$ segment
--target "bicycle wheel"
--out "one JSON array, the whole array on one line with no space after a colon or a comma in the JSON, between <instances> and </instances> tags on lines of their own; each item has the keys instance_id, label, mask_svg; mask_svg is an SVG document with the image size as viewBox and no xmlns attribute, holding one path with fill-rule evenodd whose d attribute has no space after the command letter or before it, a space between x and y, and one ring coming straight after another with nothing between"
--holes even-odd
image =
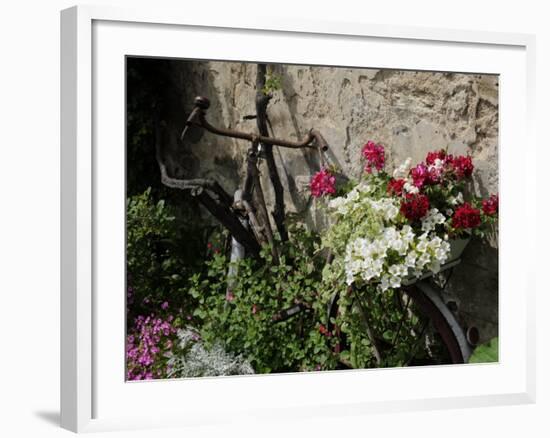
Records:
<instances>
[{"instance_id":1,"label":"bicycle wheel","mask_svg":"<svg viewBox=\"0 0 550 438\"><path fill-rule=\"evenodd\" d=\"M349 287L343 300L339 294L335 294L329 304L327 327L332 336L329 341L334 351L339 355L342 368L363 368L466 363L471 351L461 327L442 300L436 288L426 281L421 281L411 286L403 287L390 294L378 294L374 297L365 297L361 290Z\"/></svg>"}]
</instances>

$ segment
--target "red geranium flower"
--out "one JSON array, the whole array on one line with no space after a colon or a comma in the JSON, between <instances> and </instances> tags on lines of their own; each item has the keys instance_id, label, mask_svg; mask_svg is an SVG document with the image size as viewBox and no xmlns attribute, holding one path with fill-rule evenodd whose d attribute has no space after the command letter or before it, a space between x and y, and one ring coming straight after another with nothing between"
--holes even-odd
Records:
<instances>
[{"instance_id":1,"label":"red geranium flower","mask_svg":"<svg viewBox=\"0 0 550 438\"><path fill-rule=\"evenodd\" d=\"M425 160L427 165L431 165L435 164L435 160L438 159L444 161L445 161L446 157L447 157L446 152L442 149L438 151L428 152L428 153Z\"/></svg>"},{"instance_id":2,"label":"red geranium flower","mask_svg":"<svg viewBox=\"0 0 550 438\"><path fill-rule=\"evenodd\" d=\"M362 154L366 161L365 168L366 173L372 173L372 170L375 169L379 171L383 169L385 164L385 153L384 148L382 145L374 143L373 141L369 141L362 147Z\"/></svg>"},{"instance_id":3,"label":"red geranium flower","mask_svg":"<svg viewBox=\"0 0 550 438\"><path fill-rule=\"evenodd\" d=\"M498 207L499 199L498 195L497 195L492 194L489 198L490 199L484 200L482 202L482 209L484 213L485 214L489 216L496 215L498 212Z\"/></svg>"},{"instance_id":4,"label":"red geranium flower","mask_svg":"<svg viewBox=\"0 0 550 438\"><path fill-rule=\"evenodd\" d=\"M429 208L429 200L427 196L422 194L407 194L406 198L402 201L400 211L408 220L413 221L418 220L425 216Z\"/></svg>"},{"instance_id":5,"label":"red geranium flower","mask_svg":"<svg viewBox=\"0 0 550 438\"><path fill-rule=\"evenodd\" d=\"M327 169L323 168L313 176L310 187L312 196L316 197L320 197L324 195L336 193L335 185L336 179L334 175Z\"/></svg>"},{"instance_id":6,"label":"red geranium flower","mask_svg":"<svg viewBox=\"0 0 550 438\"><path fill-rule=\"evenodd\" d=\"M425 181L426 183L431 184L437 184L442 181L441 180L443 171L443 168L437 168L433 165L432 165L428 167L427 175Z\"/></svg>"},{"instance_id":7,"label":"red geranium flower","mask_svg":"<svg viewBox=\"0 0 550 438\"><path fill-rule=\"evenodd\" d=\"M324 336L329 337L332 335L330 331L322 324L320 324L319 327L319 332L324 335Z\"/></svg>"},{"instance_id":8,"label":"red geranium flower","mask_svg":"<svg viewBox=\"0 0 550 438\"><path fill-rule=\"evenodd\" d=\"M452 160L452 165L455 175L459 180L472 175L474 167L473 165L471 156L458 156Z\"/></svg>"},{"instance_id":9,"label":"red geranium flower","mask_svg":"<svg viewBox=\"0 0 550 438\"><path fill-rule=\"evenodd\" d=\"M481 222L480 210L472 207L469 203L465 203L456 209L452 219L452 226L457 229L475 228L479 226Z\"/></svg>"},{"instance_id":10,"label":"red geranium flower","mask_svg":"<svg viewBox=\"0 0 550 438\"><path fill-rule=\"evenodd\" d=\"M401 196L403 191L403 187L406 181L403 179L392 179L388 182L387 191L390 195L392 195Z\"/></svg>"}]
</instances>

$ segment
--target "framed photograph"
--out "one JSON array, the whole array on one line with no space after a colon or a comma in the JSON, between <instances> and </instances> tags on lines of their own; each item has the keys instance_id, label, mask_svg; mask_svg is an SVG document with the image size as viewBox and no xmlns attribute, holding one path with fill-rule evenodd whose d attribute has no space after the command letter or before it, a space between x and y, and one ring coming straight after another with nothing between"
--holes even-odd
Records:
<instances>
[{"instance_id":1,"label":"framed photograph","mask_svg":"<svg viewBox=\"0 0 550 438\"><path fill-rule=\"evenodd\" d=\"M524 35L380 26L369 24L242 18L230 22L223 17L78 6L61 12L62 148L62 219L61 424L70 431L86 431L222 423L248 418L303 417L526 403L534 402L534 280L531 256L535 229L519 232L516 223L534 223L527 207L534 202L535 173L528 160L533 153L534 36Z\"/></svg>"}]
</instances>

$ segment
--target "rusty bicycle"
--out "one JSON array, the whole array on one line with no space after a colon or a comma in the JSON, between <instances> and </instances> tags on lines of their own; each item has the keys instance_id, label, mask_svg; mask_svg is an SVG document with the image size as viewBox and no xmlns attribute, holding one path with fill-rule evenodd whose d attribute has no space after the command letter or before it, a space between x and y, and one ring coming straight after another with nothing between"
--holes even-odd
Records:
<instances>
[{"instance_id":1,"label":"rusty bicycle","mask_svg":"<svg viewBox=\"0 0 550 438\"><path fill-rule=\"evenodd\" d=\"M192 127L203 129L215 135L242 140L248 143L245 176L241 186L232 196L213 178L178 179L169 175L157 146L157 159L160 169L162 183L171 188L190 191L209 212L228 230L232 238L231 261L248 256L259 259L262 246L269 247L273 259L276 263L279 256L274 236L276 232L283 245L288 238L285 222L284 193L273 156L273 147L296 149L312 149L318 153L320 167L324 166L329 145L318 130L312 128L301 141L293 141L269 136L266 119L266 110L268 98L259 94L256 103L258 132L243 132L213 125L207 121L207 112L211 104L206 97L196 96L193 109L185 122L181 135L182 145L188 131ZM352 285L346 292L351 298L351 311L356 312L376 357L376 366L385 366L386 362L384 356L392 353L398 337L405 329L414 335L416 342L411 347L410 356L402 365L415 365L415 355L422 342L426 342L427 333L437 336L445 351L443 363L463 363L467 361L477 341L477 330L472 327L465 331L458 322L451 303L445 303L441 293L448 283L452 271L460 262L460 247L440 270L446 277L444 284L436 281L430 271L418 279L413 279L394 292L394 297L401 311L401 317L396 322L393 339L387 339L370 323L369 304L361 295L360 290ZM336 336L337 353L349 346L349 341L336 322L342 299L341 292L335 292L327 307L326 322L327 331L335 334L331 341L333 347ZM275 197L275 208L269 215L260 178L260 164L265 161ZM292 318L307 310L303 305L298 304L272 315L274 323ZM341 361L341 368L354 367L349 362ZM418 321L413 328L404 322L414 319ZM236 273L229 268L228 284Z\"/></svg>"}]
</instances>

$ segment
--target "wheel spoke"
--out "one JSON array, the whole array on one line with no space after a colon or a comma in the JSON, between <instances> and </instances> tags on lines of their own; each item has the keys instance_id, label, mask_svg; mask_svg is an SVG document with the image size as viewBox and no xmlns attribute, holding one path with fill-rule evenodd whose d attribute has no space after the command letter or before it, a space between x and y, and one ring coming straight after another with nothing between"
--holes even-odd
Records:
<instances>
[{"instance_id":1,"label":"wheel spoke","mask_svg":"<svg viewBox=\"0 0 550 438\"><path fill-rule=\"evenodd\" d=\"M411 361L413 360L416 354L418 348L420 344L423 340L424 334L429 324L429 320L427 317L424 321L424 322L417 340L416 341L414 345L410 355L408 359L405 363L406 366L409 366Z\"/></svg>"},{"instance_id":2,"label":"wheel spoke","mask_svg":"<svg viewBox=\"0 0 550 438\"><path fill-rule=\"evenodd\" d=\"M370 324L368 315L367 310L364 305L355 288L353 288L353 292L359 305L361 318L365 327L367 334L373 348L373 350L378 366L380 366L382 362L382 358L381 356L379 347L373 332Z\"/></svg>"},{"instance_id":3,"label":"wheel spoke","mask_svg":"<svg viewBox=\"0 0 550 438\"><path fill-rule=\"evenodd\" d=\"M407 295L407 300L404 309L402 306L402 312L400 320L392 342L390 350L390 354L392 353L396 345L397 341L399 335L405 319L408 313L409 306L411 301L411 299L409 295ZM398 297L398 300L400 300L400 297Z\"/></svg>"}]
</instances>

